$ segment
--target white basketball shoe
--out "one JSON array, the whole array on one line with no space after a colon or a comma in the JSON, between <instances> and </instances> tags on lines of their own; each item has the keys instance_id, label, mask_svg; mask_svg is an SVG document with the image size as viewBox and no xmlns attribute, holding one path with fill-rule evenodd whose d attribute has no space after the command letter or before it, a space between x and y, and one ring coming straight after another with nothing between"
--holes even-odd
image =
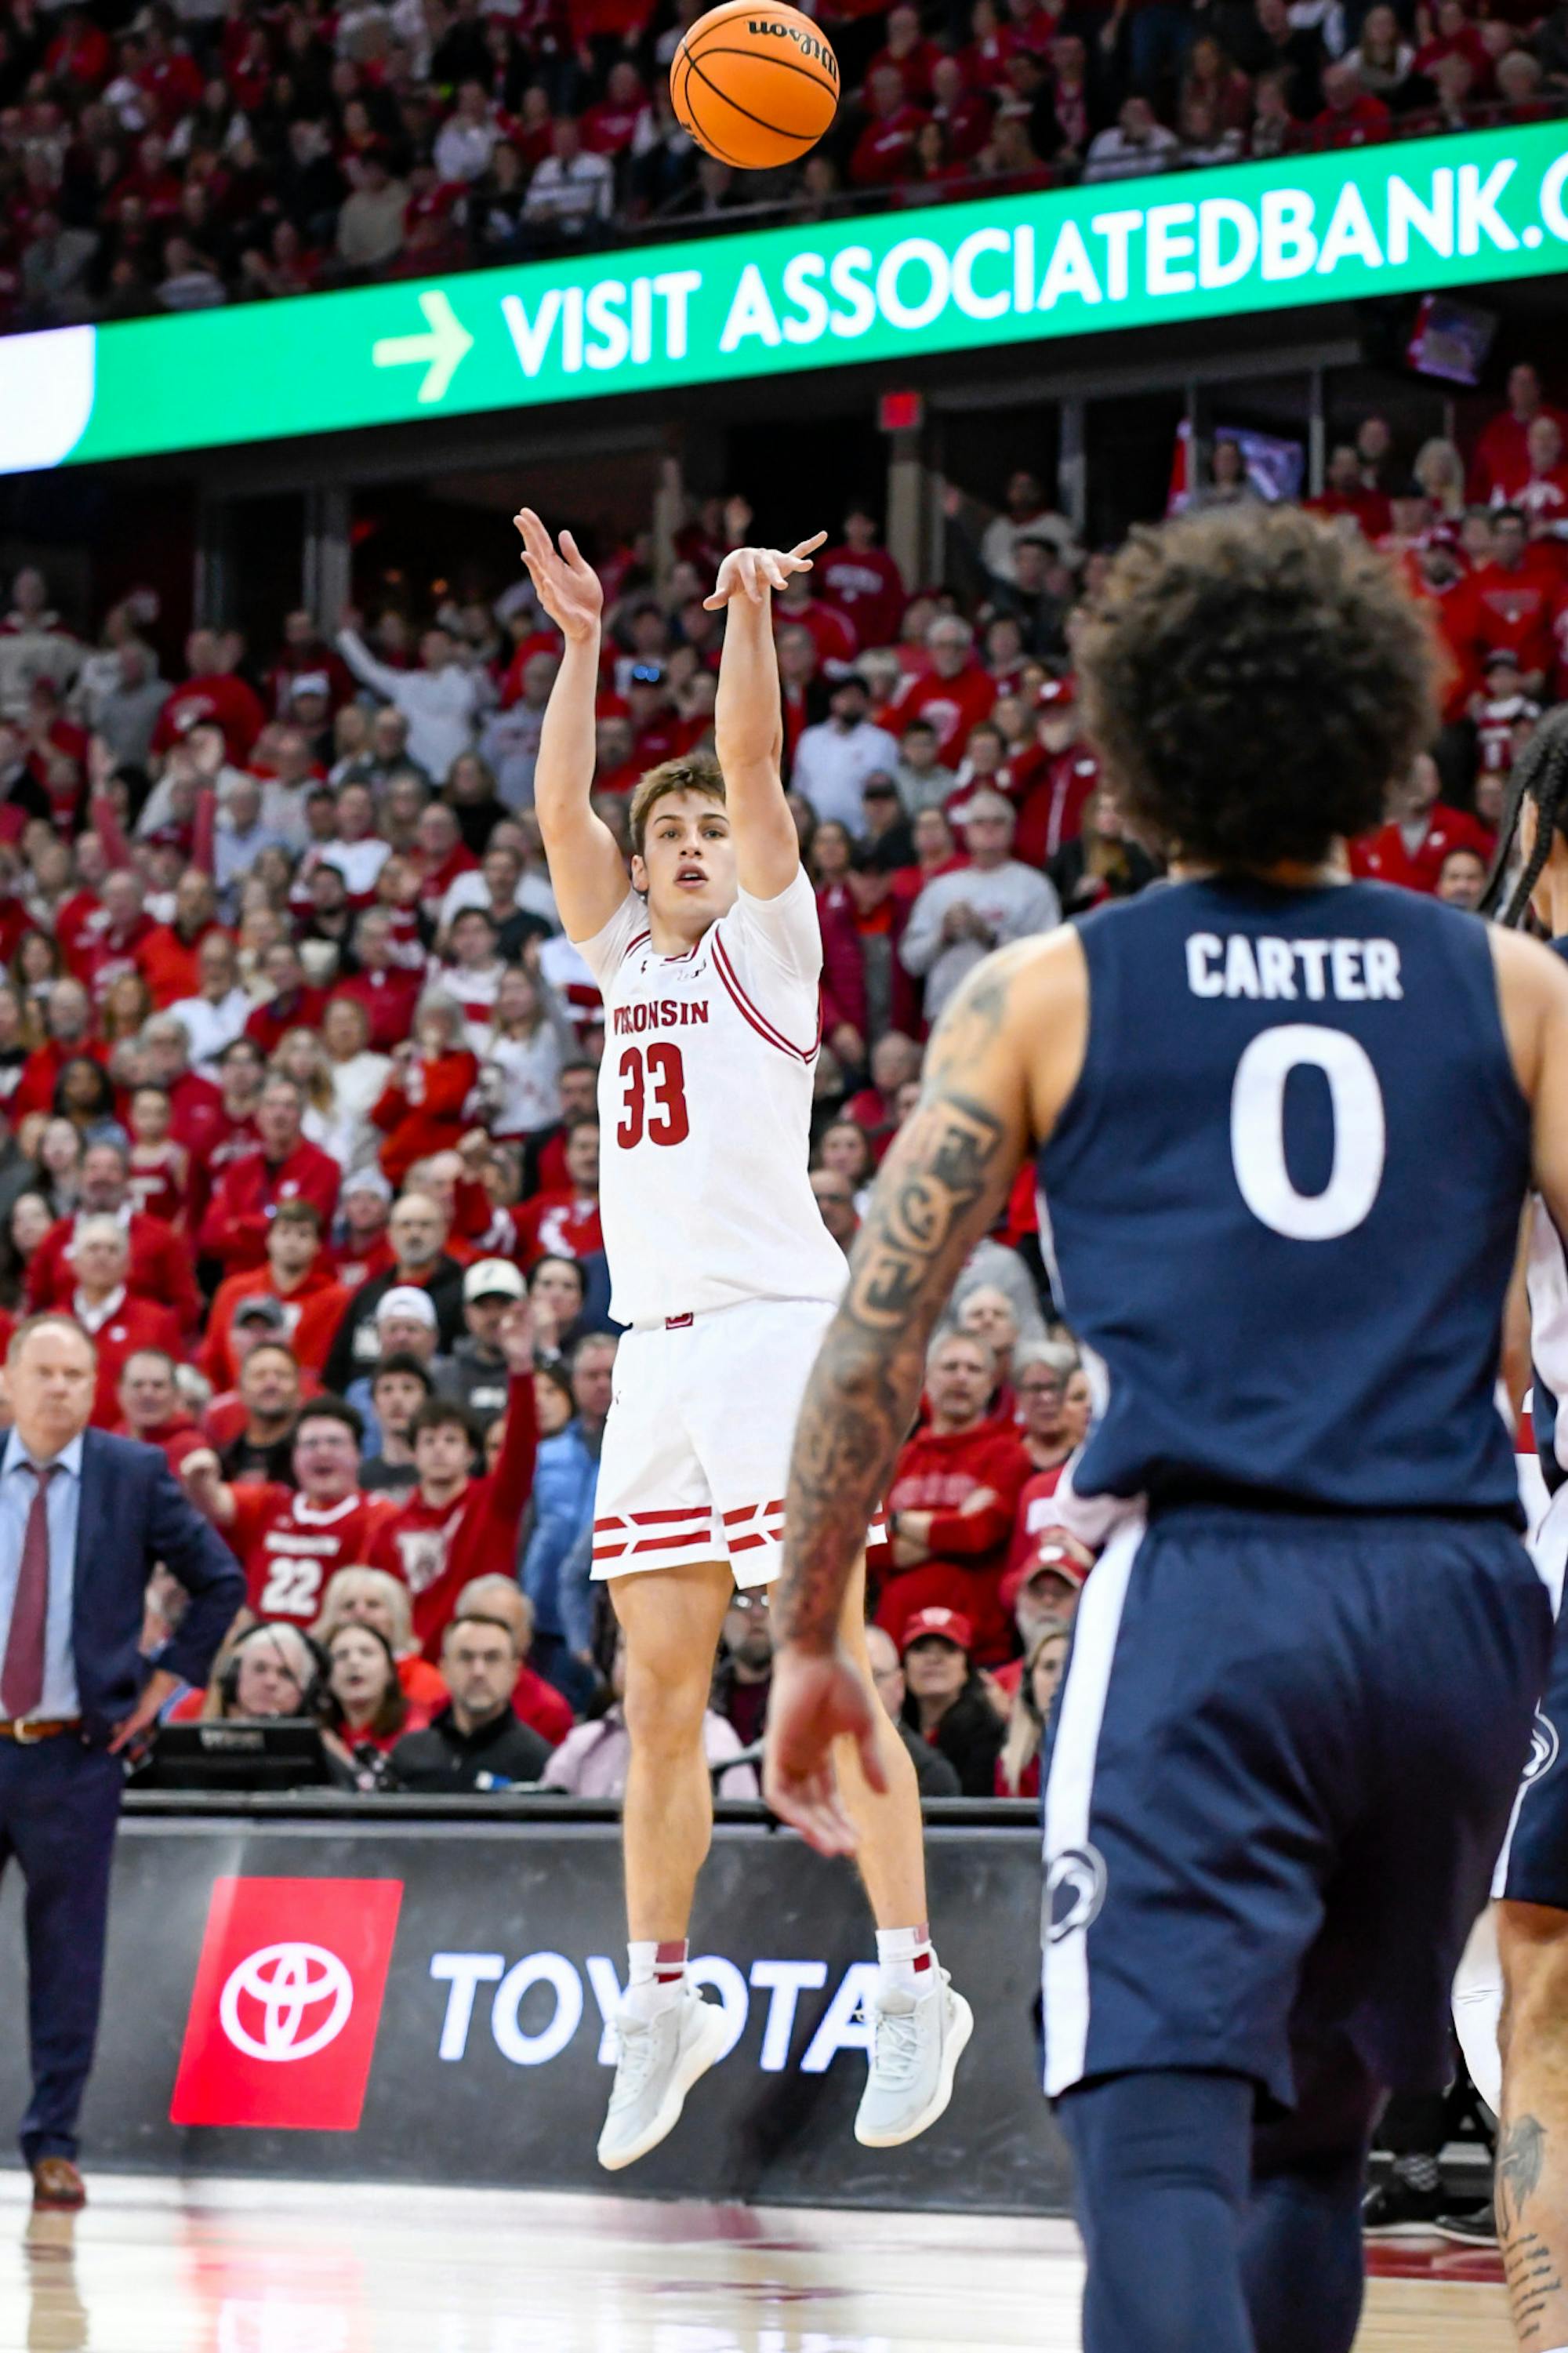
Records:
<instances>
[{"instance_id":1,"label":"white basketball shoe","mask_svg":"<svg viewBox=\"0 0 1568 2353\"><path fill-rule=\"evenodd\" d=\"M696 1988L687 1983L678 1998L644 2021L621 2010L615 2021L617 2060L607 2115L597 2146L597 2160L605 2169L618 2170L630 2165L658 2146L679 2121L687 2094L721 2055L727 2032L723 2010L704 2000Z\"/></svg>"},{"instance_id":2,"label":"white basketball shoe","mask_svg":"<svg viewBox=\"0 0 1568 2353\"><path fill-rule=\"evenodd\" d=\"M957 2063L972 2036L974 2018L966 2000L952 1989L949 1973L939 1969L940 1985L923 1999L900 1989L879 1993L868 2010L873 2031L868 2079L856 2116L855 2137L869 2147L891 2147L915 2138L941 2117L950 2103Z\"/></svg>"}]
</instances>

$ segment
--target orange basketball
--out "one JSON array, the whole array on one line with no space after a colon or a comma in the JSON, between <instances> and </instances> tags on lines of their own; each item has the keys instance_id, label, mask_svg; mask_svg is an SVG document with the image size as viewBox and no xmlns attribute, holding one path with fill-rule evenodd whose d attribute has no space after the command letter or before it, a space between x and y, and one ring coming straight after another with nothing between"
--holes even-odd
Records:
<instances>
[{"instance_id":1,"label":"orange basketball","mask_svg":"<svg viewBox=\"0 0 1568 2353\"><path fill-rule=\"evenodd\" d=\"M671 100L679 120L697 143L717 159L742 169L761 170L780 166L805 154L822 138L834 120L839 95L839 70L834 51L815 23L798 11L775 0L728 0L701 17L681 38L670 69Z\"/></svg>"}]
</instances>

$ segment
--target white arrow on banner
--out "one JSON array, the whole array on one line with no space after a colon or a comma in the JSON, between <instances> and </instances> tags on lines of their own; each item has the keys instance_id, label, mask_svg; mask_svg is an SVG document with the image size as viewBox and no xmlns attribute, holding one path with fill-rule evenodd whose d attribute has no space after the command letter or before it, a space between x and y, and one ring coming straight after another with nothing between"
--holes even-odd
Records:
<instances>
[{"instance_id":1,"label":"white arrow on banner","mask_svg":"<svg viewBox=\"0 0 1568 2353\"><path fill-rule=\"evenodd\" d=\"M447 295L437 289L419 293L418 300L430 332L379 339L373 346L373 364L382 368L427 363L427 372L416 397L420 405L432 404L444 396L460 363L473 346L473 339L458 318Z\"/></svg>"}]
</instances>

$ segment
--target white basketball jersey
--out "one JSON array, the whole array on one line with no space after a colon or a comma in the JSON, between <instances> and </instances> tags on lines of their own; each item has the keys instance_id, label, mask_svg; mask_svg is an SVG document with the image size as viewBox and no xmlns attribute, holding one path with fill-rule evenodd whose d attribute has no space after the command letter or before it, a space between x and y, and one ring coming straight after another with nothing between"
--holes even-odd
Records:
<instances>
[{"instance_id":1,"label":"white basketball jersey","mask_svg":"<svg viewBox=\"0 0 1568 2353\"><path fill-rule=\"evenodd\" d=\"M692 949L674 957L652 950L644 901L633 892L601 933L579 946L604 991L606 1032L599 1083L602 1220L616 1322L646 1327L742 1302L763 1299L838 1301L846 1283L846 1259L825 1229L806 1176L814 1076L820 1040L820 934L812 884L802 871L776 899L763 902L743 893Z\"/></svg>"}]
</instances>

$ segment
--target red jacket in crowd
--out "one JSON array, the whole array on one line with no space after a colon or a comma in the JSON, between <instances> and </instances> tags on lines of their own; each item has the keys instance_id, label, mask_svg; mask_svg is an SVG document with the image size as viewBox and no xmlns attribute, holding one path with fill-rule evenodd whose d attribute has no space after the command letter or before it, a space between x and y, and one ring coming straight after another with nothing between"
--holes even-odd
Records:
<instances>
[{"instance_id":1,"label":"red jacket in crowd","mask_svg":"<svg viewBox=\"0 0 1568 2353\"><path fill-rule=\"evenodd\" d=\"M163 1220L132 1210L126 1228L130 1253L126 1279L127 1292L134 1298L158 1303L173 1310L178 1324L193 1333L199 1325L202 1311L188 1246ZM44 1237L28 1265L26 1298L30 1314L47 1308L69 1308L77 1282L68 1254L78 1220L68 1217L58 1221Z\"/></svg>"},{"instance_id":2,"label":"red jacket in crowd","mask_svg":"<svg viewBox=\"0 0 1568 2353\"><path fill-rule=\"evenodd\" d=\"M533 1382L531 1373L510 1378L508 1391L505 1435L494 1474L468 1481L452 1502L437 1509L426 1504L417 1487L373 1542L369 1563L399 1577L412 1592L414 1631L427 1659L438 1660L442 1637L461 1588L472 1579L491 1573L516 1578L519 1522L531 1491L537 1439Z\"/></svg>"},{"instance_id":3,"label":"red jacket in crowd","mask_svg":"<svg viewBox=\"0 0 1568 2353\"><path fill-rule=\"evenodd\" d=\"M467 1050L415 1061L403 1078L391 1081L370 1112L371 1122L385 1134L378 1157L390 1183L398 1187L413 1164L437 1152L455 1147L465 1129L465 1108L479 1077L478 1059ZM411 1092L409 1079L417 1072Z\"/></svg>"},{"instance_id":4,"label":"red jacket in crowd","mask_svg":"<svg viewBox=\"0 0 1568 2353\"><path fill-rule=\"evenodd\" d=\"M335 1211L342 1176L338 1161L302 1137L279 1164L270 1163L259 1146L238 1156L226 1167L215 1188L200 1229L200 1255L220 1260L230 1273L262 1265L271 1213L283 1199L302 1199L318 1208L325 1230Z\"/></svg>"},{"instance_id":5,"label":"red jacket in crowd","mask_svg":"<svg viewBox=\"0 0 1568 2353\"><path fill-rule=\"evenodd\" d=\"M351 1295L323 1258L311 1265L291 1292L280 1293L268 1265L231 1274L220 1283L212 1302L198 1364L217 1392L228 1391L237 1382L238 1366L233 1345L233 1320L241 1301L257 1297L274 1298L282 1309L285 1320L283 1336L302 1367L319 1375Z\"/></svg>"},{"instance_id":6,"label":"red jacket in crowd","mask_svg":"<svg viewBox=\"0 0 1568 2353\"><path fill-rule=\"evenodd\" d=\"M174 1310L132 1293L125 1290L112 1314L91 1332L97 1358L95 1396L90 1419L94 1427L112 1431L122 1419L117 1391L127 1359L142 1349L161 1349L180 1361L184 1357L184 1335ZM70 1308L70 1299L59 1303Z\"/></svg>"},{"instance_id":7,"label":"red jacket in crowd","mask_svg":"<svg viewBox=\"0 0 1568 2353\"><path fill-rule=\"evenodd\" d=\"M999 1588L1021 1491L1033 1468L1015 1428L992 1418L967 1430L943 1435L921 1427L905 1445L896 1465L886 1504L889 1524L897 1512L931 1512L934 1515L928 1538L931 1559L900 1570L889 1556L876 1620L898 1641L913 1612L930 1607L946 1607L968 1616L975 1628L975 1659L987 1665L1004 1660L1012 1649L1010 1623L1001 1604ZM980 1508L965 1513L963 1504L984 1490L988 1499Z\"/></svg>"},{"instance_id":8,"label":"red jacket in crowd","mask_svg":"<svg viewBox=\"0 0 1568 2353\"><path fill-rule=\"evenodd\" d=\"M1394 820L1350 844L1350 862L1353 875L1430 893L1436 890L1444 860L1454 849L1472 849L1489 866L1496 838L1475 817L1437 801L1428 812L1426 834L1415 851L1407 847L1401 824Z\"/></svg>"}]
</instances>

